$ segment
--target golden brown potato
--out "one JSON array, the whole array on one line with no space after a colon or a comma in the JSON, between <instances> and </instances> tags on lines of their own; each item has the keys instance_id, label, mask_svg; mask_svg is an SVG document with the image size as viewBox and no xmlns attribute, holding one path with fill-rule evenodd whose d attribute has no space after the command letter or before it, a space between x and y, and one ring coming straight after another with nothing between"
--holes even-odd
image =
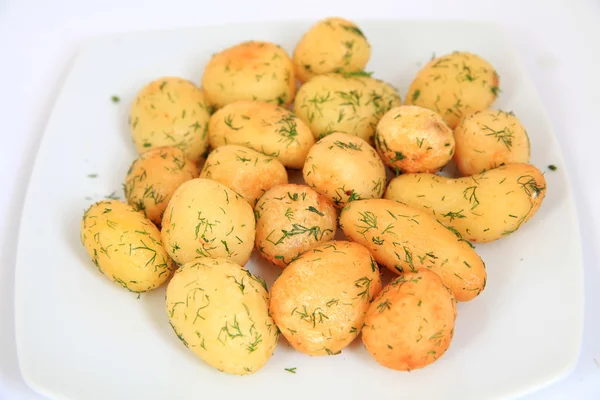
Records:
<instances>
[{"instance_id":1,"label":"golden brown potato","mask_svg":"<svg viewBox=\"0 0 600 400\"><path fill-rule=\"evenodd\" d=\"M274 264L284 268L301 254L320 243L332 240L335 236L337 221L337 214L333 205L323 196L308 186L291 184L272 187L260 198L254 210L256 218L256 235L255 244L261 255Z\"/></svg>"},{"instance_id":2,"label":"golden brown potato","mask_svg":"<svg viewBox=\"0 0 600 400\"><path fill-rule=\"evenodd\" d=\"M455 129L454 134L456 142L456 149L454 160L462 176L474 175L502 165L514 163L528 163L530 156L530 144L527 132L516 116L512 112L508 113L500 110L491 110L487 109L470 115L463 119Z\"/></svg>"},{"instance_id":3,"label":"golden brown potato","mask_svg":"<svg viewBox=\"0 0 600 400\"><path fill-rule=\"evenodd\" d=\"M408 371L424 367L434 362L444 354L450 345L453 336L456 316L456 302L452 293L436 274L425 269L420 269L415 272L409 272L397 278L384 288L371 304L365 319L365 325L362 331L362 340L369 352L379 364L395 370Z\"/></svg>"},{"instance_id":4,"label":"golden brown potato","mask_svg":"<svg viewBox=\"0 0 600 400\"><path fill-rule=\"evenodd\" d=\"M381 289L381 282L377 265L366 249L358 244L344 241L332 241L317 246L302 255L287 266L272 287L270 307L271 314L281 332L296 350L311 355L335 355L352 342L362 328L365 314L372 299Z\"/></svg>"},{"instance_id":5,"label":"golden brown potato","mask_svg":"<svg viewBox=\"0 0 600 400\"><path fill-rule=\"evenodd\" d=\"M450 128L454 129L462 118L473 113L491 107L499 92L499 77L493 67L485 60L474 54L456 51L450 54L433 59L421 69L411 84L405 99L405 105L416 105L434 110L442 116Z\"/></svg>"}]
</instances>

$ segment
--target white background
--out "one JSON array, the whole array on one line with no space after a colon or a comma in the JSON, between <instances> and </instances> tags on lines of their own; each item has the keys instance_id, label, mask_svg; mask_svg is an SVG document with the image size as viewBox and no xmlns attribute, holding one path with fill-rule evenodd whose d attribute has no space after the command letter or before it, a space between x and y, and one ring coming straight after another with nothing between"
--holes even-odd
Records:
<instances>
[{"instance_id":1,"label":"white background","mask_svg":"<svg viewBox=\"0 0 600 400\"><path fill-rule=\"evenodd\" d=\"M576 196L585 267L586 307L585 331L580 359L575 371L563 381L532 395L527 399L600 399L600 273L599 262L600 181L597 177L600 142L600 0L560 1L503 0L499 1L433 0L346 1L304 0L295 3L256 1L230 1L106 0L96 1L72 0L36 1L0 0L0 136L3 146L0 162L0 275L0 399L42 399L25 386L18 369L14 335L13 289L16 240L25 191L39 142L54 101L77 51L88 39L105 33L174 28L245 21L294 19L303 18L314 19L335 15L351 18L397 18L489 20L504 26L539 91L563 150L567 165L557 165L569 171ZM400 42L412 38L389 38ZM39 334L43 336L44 327L39 327Z\"/></svg>"}]
</instances>

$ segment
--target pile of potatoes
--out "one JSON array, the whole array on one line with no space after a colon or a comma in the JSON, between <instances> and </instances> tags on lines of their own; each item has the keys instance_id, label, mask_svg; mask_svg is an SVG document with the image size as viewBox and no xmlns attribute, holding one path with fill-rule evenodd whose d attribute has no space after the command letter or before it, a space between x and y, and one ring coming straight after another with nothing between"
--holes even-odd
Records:
<instances>
[{"instance_id":1,"label":"pile of potatoes","mask_svg":"<svg viewBox=\"0 0 600 400\"><path fill-rule=\"evenodd\" d=\"M208 364L224 372L243 375L256 372L272 357L280 332L296 350L313 356L338 354L360 334L367 350L382 366L406 372L429 365L441 357L451 345L458 303L475 299L486 288L486 266L470 242L492 242L516 231L536 213L544 198L546 186L543 174L529 163L530 145L527 132L513 113L490 109L499 92L499 76L490 64L473 53L455 52L431 60L415 77L403 102L393 86L364 72L372 47L358 25L338 17L318 21L299 41L292 58L275 43L253 41L237 44L214 55L204 70L200 86L178 77L162 77L143 87L131 105L129 125L139 155L124 178L125 201L100 201L86 210L81 223L81 241L100 272L125 289L139 294L167 283L165 307L171 326L182 343ZM270 289L262 279L244 268L254 250L282 272ZM453 159L462 177L450 178L435 174ZM289 184L288 169L301 170L305 184ZM397 276L382 287L380 266ZM333 240L339 228L348 240Z\"/></svg>"}]
</instances>

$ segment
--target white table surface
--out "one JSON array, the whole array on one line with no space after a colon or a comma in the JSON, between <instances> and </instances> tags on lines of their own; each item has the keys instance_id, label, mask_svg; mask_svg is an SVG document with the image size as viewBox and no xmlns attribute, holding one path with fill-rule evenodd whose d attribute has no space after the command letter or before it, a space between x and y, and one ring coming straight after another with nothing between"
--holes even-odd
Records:
<instances>
[{"instance_id":1,"label":"white table surface","mask_svg":"<svg viewBox=\"0 0 600 400\"><path fill-rule=\"evenodd\" d=\"M46 121L75 54L88 38L108 33L138 30L168 29L206 24L305 18L314 19L335 15L351 18L398 18L484 20L493 21L505 27L537 87L564 152L567 164L557 168L568 168L574 188L580 221L585 272L586 307L585 328L580 359L573 373L562 381L526 398L529 399L600 399L600 272L599 261L600 181L597 177L600 139L600 0L554 1L501 0L497 1L437 0L384 1L374 0L302 0L297 2L239 1L111 0L56 0L50 1L0 0L0 137L4 143L0 163L0 274L0 399L43 399L24 384L19 372L15 346L13 298L15 254L20 216L28 180ZM390 38L399 41L412 38Z\"/></svg>"}]
</instances>

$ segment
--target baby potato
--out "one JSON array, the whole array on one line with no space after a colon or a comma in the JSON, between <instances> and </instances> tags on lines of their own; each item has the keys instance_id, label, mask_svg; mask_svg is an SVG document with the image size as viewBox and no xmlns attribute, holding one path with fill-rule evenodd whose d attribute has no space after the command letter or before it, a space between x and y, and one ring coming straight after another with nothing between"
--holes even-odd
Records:
<instances>
[{"instance_id":1,"label":"baby potato","mask_svg":"<svg viewBox=\"0 0 600 400\"><path fill-rule=\"evenodd\" d=\"M82 220L80 233L82 243L99 271L114 282L131 292L140 293L156 288L167 280L173 269L173 265L162 245L158 229L142 214L123 202L115 200L99 201L93 205L85 212Z\"/></svg>"},{"instance_id":2,"label":"baby potato","mask_svg":"<svg viewBox=\"0 0 600 400\"><path fill-rule=\"evenodd\" d=\"M542 172L532 165L526 164L509 164L469 177L454 179L427 173L401 175L391 180L385 194L385 198L401 202L430 214L456 233L460 237L470 241L483 242L490 242L515 232L538 211L545 196L546 182Z\"/></svg>"},{"instance_id":3,"label":"baby potato","mask_svg":"<svg viewBox=\"0 0 600 400\"><path fill-rule=\"evenodd\" d=\"M286 52L279 46L273 43L260 41L247 41L226 49L214 55L205 68L202 80L202 86L210 103L218 109L230 103L242 100L258 100L282 106L288 106L294 99L296 88L296 82L293 64Z\"/></svg>"},{"instance_id":4,"label":"baby potato","mask_svg":"<svg viewBox=\"0 0 600 400\"><path fill-rule=\"evenodd\" d=\"M435 172L448 163L452 157L455 144L452 130L447 126L442 118L436 113L428 109L416 106L401 106L388 111L378 123L375 135L375 142L378 153L386 164L397 171L408 172Z\"/></svg>"},{"instance_id":5,"label":"baby potato","mask_svg":"<svg viewBox=\"0 0 600 400\"><path fill-rule=\"evenodd\" d=\"M216 149L210 153L200 173L200 177L216 180L242 195L251 206L255 205L259 197L267 190L276 185L287 184L288 180L286 169L277 159L267 156L252 149L238 145L225 145Z\"/></svg>"},{"instance_id":6,"label":"baby potato","mask_svg":"<svg viewBox=\"0 0 600 400\"><path fill-rule=\"evenodd\" d=\"M394 201L383 199L373 199L349 203L341 212L339 223L340 227L348 238L366 247L378 262L397 274L402 274L408 271L413 272L420 268L427 268L438 274L452 291L458 301L468 301L476 297L485 288L487 276L483 262L467 241L461 239L427 213Z\"/></svg>"},{"instance_id":7,"label":"baby potato","mask_svg":"<svg viewBox=\"0 0 600 400\"><path fill-rule=\"evenodd\" d=\"M264 281L231 261L221 258L212 259L202 258L185 264L178 269L169 283L166 292L166 309L172 329L184 345L192 351L205 362L220 371L240 375L246 375L258 371L272 356L278 340L278 330L269 312L268 306L269 298Z\"/></svg>"},{"instance_id":8,"label":"baby potato","mask_svg":"<svg viewBox=\"0 0 600 400\"><path fill-rule=\"evenodd\" d=\"M140 91L131 106L129 124L138 153L142 153L154 147L173 146L182 150L191 161L198 162L208 145L207 135L209 117L209 107L201 90L189 81L175 77L163 77L148 84Z\"/></svg>"},{"instance_id":9,"label":"baby potato","mask_svg":"<svg viewBox=\"0 0 600 400\"><path fill-rule=\"evenodd\" d=\"M164 213L161 233L164 245L170 257L180 264L186 263L200 257L217 258L221 256L243 266L248 261L253 248L255 232L255 222L252 208L245 199L234 191L217 181L201 178L197 178L188 181L183 184L175 191Z\"/></svg>"},{"instance_id":10,"label":"baby potato","mask_svg":"<svg viewBox=\"0 0 600 400\"><path fill-rule=\"evenodd\" d=\"M229 144L239 144L251 148L268 156L276 158L286 167L298 169L302 168L308 152L314 143L314 139L308 126L287 109L271 104L253 101L239 101L228 105L217 111L210 119L209 132L210 145L215 148Z\"/></svg>"},{"instance_id":11,"label":"baby potato","mask_svg":"<svg viewBox=\"0 0 600 400\"><path fill-rule=\"evenodd\" d=\"M487 109L470 115L461 121L454 131L454 136L456 143L456 148L454 159L460 173L464 176L474 175L505 164L518 163L528 163L530 158L530 143L527 132L516 116L511 112L506 112L499 110L491 110Z\"/></svg>"},{"instance_id":12,"label":"baby potato","mask_svg":"<svg viewBox=\"0 0 600 400\"><path fill-rule=\"evenodd\" d=\"M391 108L401 105L401 100L395 89L385 82L374 79L364 74L328 74L316 76L306 83L299 89L294 106L294 111L310 128L316 139L318 139L335 132L341 132L357 136L370 142L374 134L376 126L380 118Z\"/></svg>"},{"instance_id":13,"label":"baby potato","mask_svg":"<svg viewBox=\"0 0 600 400\"><path fill-rule=\"evenodd\" d=\"M256 234L255 245L261 255L274 264L284 268L303 253L320 243L332 240L336 234L337 216L335 208L325 197L309 187L302 185L289 184L276 186L268 190L260 199L255 208L256 226Z\"/></svg>"},{"instance_id":14,"label":"baby potato","mask_svg":"<svg viewBox=\"0 0 600 400\"><path fill-rule=\"evenodd\" d=\"M364 34L353 22L340 18L333 17L320 20L308 30L297 45L293 55L293 61L296 73L301 82L307 81L316 75L339 71L352 72L362 71L368 62L371 54L371 47Z\"/></svg>"},{"instance_id":15,"label":"baby potato","mask_svg":"<svg viewBox=\"0 0 600 400\"><path fill-rule=\"evenodd\" d=\"M343 348L349 345L360 332L366 312L371 301L381 288L381 283L377 264L366 249L358 244L344 241L333 241L316 246L289 264L275 282L271 290L270 312L277 325L290 344L298 351L314 356L339 354Z\"/></svg>"},{"instance_id":16,"label":"baby potato","mask_svg":"<svg viewBox=\"0 0 600 400\"><path fill-rule=\"evenodd\" d=\"M456 314L456 302L452 292L435 273L425 269L420 269L415 272L409 272L397 278L385 287L371 304L365 318L365 325L362 331L362 340L367 349L379 364L395 370L408 371L424 367L436 361L447 351L453 337Z\"/></svg>"},{"instance_id":17,"label":"baby potato","mask_svg":"<svg viewBox=\"0 0 600 400\"><path fill-rule=\"evenodd\" d=\"M303 175L305 183L333 202L336 207L340 208L349 202L360 199L380 198L385 190L386 176L385 167L374 149L366 142L358 137L342 133L336 133L327 136L320 140L310 150L303 169Z\"/></svg>"},{"instance_id":18,"label":"baby potato","mask_svg":"<svg viewBox=\"0 0 600 400\"><path fill-rule=\"evenodd\" d=\"M174 192L183 182L198 177L197 165L187 158L182 150L174 147L158 147L143 153L132 164L128 171L124 187L125 196L128 202L135 210L143 212L146 217L160 227L162 220L162 214Z\"/></svg>"},{"instance_id":19,"label":"baby potato","mask_svg":"<svg viewBox=\"0 0 600 400\"><path fill-rule=\"evenodd\" d=\"M450 54L433 59L421 69L411 84L405 99L405 104L421 106L435 111L443 117L450 128L454 129L462 118L473 113L491 107L499 92L499 77L495 70L487 61L472 53L456 51Z\"/></svg>"}]
</instances>

